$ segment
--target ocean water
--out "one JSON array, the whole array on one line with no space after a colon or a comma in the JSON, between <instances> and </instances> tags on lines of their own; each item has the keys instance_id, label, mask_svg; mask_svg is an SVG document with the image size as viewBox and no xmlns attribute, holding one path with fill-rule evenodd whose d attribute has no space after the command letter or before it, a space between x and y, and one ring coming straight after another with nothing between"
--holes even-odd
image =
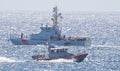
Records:
<instances>
[{"instance_id":1,"label":"ocean water","mask_svg":"<svg viewBox=\"0 0 120 71\"><path fill-rule=\"evenodd\" d=\"M77 63L75 62L62 59L60 59L49 61L38 61L40 62L34 61L31 58L31 57L35 52L36 54L37 47L33 45L33 46L27 45L29 46L25 45L21 46L22 45L13 45L9 39L11 34L16 34L20 35L21 31L22 32L26 35L27 35L40 32L40 28L41 24L46 25L46 24L51 25L53 25L50 23L52 23L50 19L51 17L51 13L35 12L21 12L17 11L15 12L0 12L0 71L120 71L120 14L118 13L64 13L63 15L63 19L59 20L59 26L60 26L62 30L62 34L64 34L68 36L90 36L92 41L92 43L90 47L85 47L85 49L80 49L83 47L75 46L76 47L71 46L69 51L75 53L78 49L81 50L85 50L85 52L89 53L89 54L83 62ZM40 46L43 47L43 45Z\"/></svg>"}]
</instances>

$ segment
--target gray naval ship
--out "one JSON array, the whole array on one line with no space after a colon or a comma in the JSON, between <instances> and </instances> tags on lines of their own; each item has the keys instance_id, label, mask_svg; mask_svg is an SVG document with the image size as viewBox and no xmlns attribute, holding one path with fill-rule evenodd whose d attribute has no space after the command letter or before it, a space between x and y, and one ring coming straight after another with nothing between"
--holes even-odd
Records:
<instances>
[{"instance_id":1,"label":"gray naval ship","mask_svg":"<svg viewBox=\"0 0 120 71\"><path fill-rule=\"evenodd\" d=\"M76 54L71 54L73 53L68 52L68 46L67 48L65 47L61 47L49 46L48 48L47 46L47 51L44 53L36 54L32 56L32 59L36 61L45 60L43 61L48 61L58 59L72 60L74 62L81 62L85 59L88 54L88 53L83 52L85 53L80 53L80 52Z\"/></svg>"},{"instance_id":2,"label":"gray naval ship","mask_svg":"<svg viewBox=\"0 0 120 71\"><path fill-rule=\"evenodd\" d=\"M58 25L58 18L62 18L61 13L58 13L57 6L53 8L53 16L51 20L53 21L53 25L50 27L48 27L48 25L40 27L41 28L41 32L36 34L31 34L30 33L29 38L24 38L24 34L22 33L20 34L22 35L16 38L14 37L10 37L11 42L16 45L30 45L45 44L47 42L51 43L49 44L54 44L60 46L90 46L91 44L91 42L90 37L82 36L84 37L72 37L70 36L66 37L66 36L61 34L61 31L59 26Z\"/></svg>"}]
</instances>

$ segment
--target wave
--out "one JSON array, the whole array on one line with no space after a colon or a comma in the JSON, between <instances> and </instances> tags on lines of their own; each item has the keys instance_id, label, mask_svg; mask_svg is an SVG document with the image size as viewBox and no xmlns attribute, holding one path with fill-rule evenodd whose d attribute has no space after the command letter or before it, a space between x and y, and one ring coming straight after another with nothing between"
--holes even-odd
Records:
<instances>
[{"instance_id":1,"label":"wave","mask_svg":"<svg viewBox=\"0 0 120 71\"><path fill-rule=\"evenodd\" d=\"M111 47L109 48L113 47L116 48L120 48L120 46L108 45L91 45L91 47Z\"/></svg>"},{"instance_id":2,"label":"wave","mask_svg":"<svg viewBox=\"0 0 120 71\"><path fill-rule=\"evenodd\" d=\"M52 63L61 62L75 62L73 60L63 59L55 59L51 60L40 60L35 62L54 62Z\"/></svg>"},{"instance_id":3,"label":"wave","mask_svg":"<svg viewBox=\"0 0 120 71\"><path fill-rule=\"evenodd\" d=\"M18 61L5 57L0 57L0 62L16 62Z\"/></svg>"}]
</instances>

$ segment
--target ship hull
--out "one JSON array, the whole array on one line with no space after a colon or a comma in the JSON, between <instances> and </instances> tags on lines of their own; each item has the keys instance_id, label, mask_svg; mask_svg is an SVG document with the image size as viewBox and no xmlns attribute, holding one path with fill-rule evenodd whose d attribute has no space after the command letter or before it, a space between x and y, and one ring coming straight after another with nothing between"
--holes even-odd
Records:
<instances>
[{"instance_id":1,"label":"ship hull","mask_svg":"<svg viewBox=\"0 0 120 71\"><path fill-rule=\"evenodd\" d=\"M47 43L52 44L54 44L60 46L90 46L91 44L91 42L92 41L88 40L83 41L85 40L73 41L59 40L51 40ZM42 45L46 44L47 40L32 40L28 39L30 40L22 39L11 39L11 42L15 45L31 45L44 44Z\"/></svg>"}]
</instances>

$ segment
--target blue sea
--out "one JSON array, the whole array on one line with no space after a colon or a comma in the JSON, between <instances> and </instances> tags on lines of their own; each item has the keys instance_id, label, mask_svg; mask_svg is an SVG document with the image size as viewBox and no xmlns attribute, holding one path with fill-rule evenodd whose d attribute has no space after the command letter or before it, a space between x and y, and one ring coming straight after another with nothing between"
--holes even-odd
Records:
<instances>
[{"instance_id":1,"label":"blue sea","mask_svg":"<svg viewBox=\"0 0 120 71\"><path fill-rule=\"evenodd\" d=\"M83 50L89 54L85 59L83 62L78 63L66 60L60 59L55 60L51 61L33 61L31 57L38 49L37 48L35 45L13 45L9 39L11 34L16 34L21 35L19 34L23 33L26 35L38 33L41 31L40 28L41 24L46 25L46 24L51 26L52 24L51 18L52 14L53 13L41 12L19 11L4 11L6 12L1 11L0 14L0 71L120 71L120 13L94 13L86 13L88 12L82 13L84 12L76 13L63 13L63 19L60 19L59 22L59 26L61 27L62 33L68 36L89 36L91 39L92 43L90 47L86 47L83 49L79 46L67 46L71 48L70 49L69 51L75 53L79 48L79 50ZM43 45L39 45L42 47L43 47Z\"/></svg>"}]
</instances>

